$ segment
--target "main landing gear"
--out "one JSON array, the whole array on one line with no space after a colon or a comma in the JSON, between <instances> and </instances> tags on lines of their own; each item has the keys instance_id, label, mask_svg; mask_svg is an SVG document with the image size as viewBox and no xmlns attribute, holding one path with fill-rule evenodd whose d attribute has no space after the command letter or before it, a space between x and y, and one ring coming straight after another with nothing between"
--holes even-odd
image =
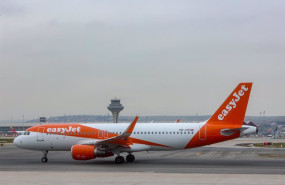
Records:
<instances>
[{"instance_id":1,"label":"main landing gear","mask_svg":"<svg viewBox=\"0 0 285 185\"><path fill-rule=\"evenodd\" d=\"M129 162L134 162L135 160L135 156L132 154L130 154L126 156L126 161Z\"/></svg>"},{"instance_id":2,"label":"main landing gear","mask_svg":"<svg viewBox=\"0 0 285 185\"><path fill-rule=\"evenodd\" d=\"M124 158L122 156L118 156L115 158L115 162L118 164L120 164L124 163Z\"/></svg>"},{"instance_id":3,"label":"main landing gear","mask_svg":"<svg viewBox=\"0 0 285 185\"><path fill-rule=\"evenodd\" d=\"M126 161L129 162L134 162L135 160L135 156L132 154L128 154L126 157ZM124 163L125 159L124 161L124 157L120 156L117 156L115 159L115 163L120 164Z\"/></svg>"},{"instance_id":4,"label":"main landing gear","mask_svg":"<svg viewBox=\"0 0 285 185\"><path fill-rule=\"evenodd\" d=\"M47 157L48 151L43 151L42 150L43 154L42 162L45 163L49 160L48 159Z\"/></svg>"}]
</instances>

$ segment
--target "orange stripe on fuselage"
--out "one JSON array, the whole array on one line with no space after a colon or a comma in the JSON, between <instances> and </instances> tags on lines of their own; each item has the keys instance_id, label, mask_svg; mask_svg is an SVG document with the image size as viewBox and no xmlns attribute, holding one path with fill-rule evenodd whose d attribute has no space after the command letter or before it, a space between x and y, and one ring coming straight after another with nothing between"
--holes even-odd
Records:
<instances>
[{"instance_id":1,"label":"orange stripe on fuselage","mask_svg":"<svg viewBox=\"0 0 285 185\"><path fill-rule=\"evenodd\" d=\"M63 135L77 137L95 139L106 139L108 138L117 136L119 134L113 134L113 133L98 129L89 127L83 125L77 124L51 124L49 125L40 125L29 128L27 131L38 132L39 132L39 128L41 133L45 133L59 135ZM45 129L40 129L40 128L44 128ZM107 132L107 135L104 133ZM93 134L90 133L92 132Z\"/></svg>"}]
</instances>

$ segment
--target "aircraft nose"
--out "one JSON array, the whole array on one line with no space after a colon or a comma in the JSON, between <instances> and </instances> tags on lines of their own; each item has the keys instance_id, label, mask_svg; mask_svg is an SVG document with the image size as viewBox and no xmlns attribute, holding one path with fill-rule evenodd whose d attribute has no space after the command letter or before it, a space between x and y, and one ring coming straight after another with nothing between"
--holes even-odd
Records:
<instances>
[{"instance_id":1,"label":"aircraft nose","mask_svg":"<svg viewBox=\"0 0 285 185\"><path fill-rule=\"evenodd\" d=\"M21 143L22 143L21 136L19 136L15 138L13 142L17 147L20 147Z\"/></svg>"}]
</instances>

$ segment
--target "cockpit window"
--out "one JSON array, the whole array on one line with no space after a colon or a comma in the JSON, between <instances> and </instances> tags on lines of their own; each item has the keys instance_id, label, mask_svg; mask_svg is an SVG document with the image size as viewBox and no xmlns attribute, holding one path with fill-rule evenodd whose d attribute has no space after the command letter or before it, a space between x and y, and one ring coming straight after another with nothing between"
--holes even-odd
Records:
<instances>
[{"instance_id":1,"label":"cockpit window","mask_svg":"<svg viewBox=\"0 0 285 185\"><path fill-rule=\"evenodd\" d=\"M25 131L23 135L30 135L30 132Z\"/></svg>"}]
</instances>

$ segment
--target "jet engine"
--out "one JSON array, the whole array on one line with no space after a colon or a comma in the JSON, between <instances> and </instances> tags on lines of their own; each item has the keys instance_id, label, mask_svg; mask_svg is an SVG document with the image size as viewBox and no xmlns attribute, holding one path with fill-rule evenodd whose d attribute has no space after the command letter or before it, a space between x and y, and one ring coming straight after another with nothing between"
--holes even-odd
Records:
<instances>
[{"instance_id":1,"label":"jet engine","mask_svg":"<svg viewBox=\"0 0 285 185\"><path fill-rule=\"evenodd\" d=\"M97 157L107 157L115 155L111 152L108 152L100 150L93 145L73 145L71 149L72 156L74 160L88 160L93 159Z\"/></svg>"}]
</instances>

